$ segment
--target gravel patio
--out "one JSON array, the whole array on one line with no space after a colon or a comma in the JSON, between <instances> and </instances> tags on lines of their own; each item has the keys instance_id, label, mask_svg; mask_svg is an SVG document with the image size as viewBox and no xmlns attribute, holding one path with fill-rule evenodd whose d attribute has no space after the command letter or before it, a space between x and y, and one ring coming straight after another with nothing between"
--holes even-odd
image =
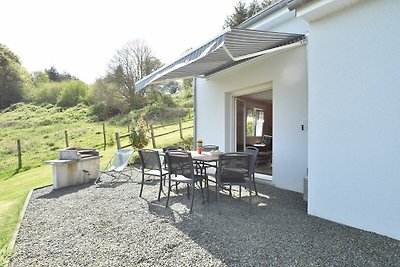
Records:
<instances>
[{"instance_id":1,"label":"gravel patio","mask_svg":"<svg viewBox=\"0 0 400 267\"><path fill-rule=\"evenodd\" d=\"M162 195L161 202L157 201L158 185L157 181L148 181L142 198L138 197L140 187L138 175L132 181L111 184L106 182L99 187L89 184L56 190L50 187L34 190L17 238L15 248L10 262L10 266L400 266L400 242L386 237L345 226L307 215L306 206L301 194L278 189L267 185L259 185L260 196L253 198L253 215L249 214L248 197L247 192L242 192L242 198L232 198L226 195L221 198L221 216L217 211L214 187L211 185L210 202L203 205L201 201L201 195L197 193L192 214L188 214L188 201L185 188L181 186L180 195L171 193L170 208L164 208L166 197Z\"/></svg>"}]
</instances>

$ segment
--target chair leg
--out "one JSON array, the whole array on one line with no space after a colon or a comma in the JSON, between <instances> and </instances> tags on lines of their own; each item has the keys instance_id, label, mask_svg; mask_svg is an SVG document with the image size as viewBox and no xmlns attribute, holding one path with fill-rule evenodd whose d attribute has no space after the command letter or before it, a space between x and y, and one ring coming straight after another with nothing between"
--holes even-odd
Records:
<instances>
[{"instance_id":1,"label":"chair leg","mask_svg":"<svg viewBox=\"0 0 400 267\"><path fill-rule=\"evenodd\" d=\"M241 198L241 188L242 188L240 184L239 186L239 198Z\"/></svg>"},{"instance_id":2,"label":"chair leg","mask_svg":"<svg viewBox=\"0 0 400 267\"><path fill-rule=\"evenodd\" d=\"M189 184L187 184L187 197L190 198L190 191Z\"/></svg>"},{"instance_id":3,"label":"chair leg","mask_svg":"<svg viewBox=\"0 0 400 267\"><path fill-rule=\"evenodd\" d=\"M192 188L192 193L190 197L190 203L191 201L190 207L190 211L188 212L192 213L193 204L194 200L194 194L195 184L193 183L191 184Z\"/></svg>"},{"instance_id":4,"label":"chair leg","mask_svg":"<svg viewBox=\"0 0 400 267\"><path fill-rule=\"evenodd\" d=\"M163 176L160 176L160 183L158 197L158 201L160 201L161 192L162 190Z\"/></svg>"},{"instance_id":5,"label":"chair leg","mask_svg":"<svg viewBox=\"0 0 400 267\"><path fill-rule=\"evenodd\" d=\"M169 200L171 187L171 181L169 176L168 187L167 198L166 203L166 207L168 207Z\"/></svg>"},{"instance_id":6,"label":"chair leg","mask_svg":"<svg viewBox=\"0 0 400 267\"><path fill-rule=\"evenodd\" d=\"M207 196L207 203L209 203L209 189L208 176L207 176L205 184L206 188Z\"/></svg>"},{"instance_id":7,"label":"chair leg","mask_svg":"<svg viewBox=\"0 0 400 267\"><path fill-rule=\"evenodd\" d=\"M142 195L143 188L144 184L144 177L145 175L143 171L142 174L141 187L139 197L143 196Z\"/></svg>"},{"instance_id":8,"label":"chair leg","mask_svg":"<svg viewBox=\"0 0 400 267\"><path fill-rule=\"evenodd\" d=\"M253 184L256 197L257 195L258 197L258 193L255 180L255 176L253 173L253 182L252 180Z\"/></svg>"},{"instance_id":9,"label":"chair leg","mask_svg":"<svg viewBox=\"0 0 400 267\"><path fill-rule=\"evenodd\" d=\"M97 183L102 181L100 179L103 173L101 172L99 176L98 176L94 182L95 185L97 185L99 184Z\"/></svg>"}]
</instances>

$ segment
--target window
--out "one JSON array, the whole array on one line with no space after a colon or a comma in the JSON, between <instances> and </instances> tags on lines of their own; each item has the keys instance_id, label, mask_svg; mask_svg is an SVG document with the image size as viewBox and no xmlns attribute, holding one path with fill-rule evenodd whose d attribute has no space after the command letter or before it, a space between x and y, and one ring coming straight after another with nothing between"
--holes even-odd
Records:
<instances>
[{"instance_id":1,"label":"window","mask_svg":"<svg viewBox=\"0 0 400 267\"><path fill-rule=\"evenodd\" d=\"M248 110L247 108L246 127L246 136L253 137L258 136L262 136L263 134L264 115L264 111L262 109L254 108L249 108Z\"/></svg>"}]
</instances>

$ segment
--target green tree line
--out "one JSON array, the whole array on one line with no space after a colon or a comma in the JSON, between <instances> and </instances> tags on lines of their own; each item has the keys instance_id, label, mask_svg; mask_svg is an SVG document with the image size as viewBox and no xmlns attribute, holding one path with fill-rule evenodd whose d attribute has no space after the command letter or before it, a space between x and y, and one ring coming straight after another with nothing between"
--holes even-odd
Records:
<instances>
[{"instance_id":1,"label":"green tree line","mask_svg":"<svg viewBox=\"0 0 400 267\"><path fill-rule=\"evenodd\" d=\"M4 110L14 104L20 102L32 103L39 105L53 105L63 108L73 107L81 103L90 106L93 114L101 121L117 115L133 112L137 114L145 113L152 118L156 119L169 111L175 113L178 109L178 116L184 116L192 105L192 80L186 80L181 84L175 81L149 86L139 91L135 91L134 83L162 66L160 60L153 56L149 46L142 40L137 39L128 42L118 50L110 61L106 74L98 78L94 83L89 85L70 74L65 72L61 73L53 66L43 71L39 71L29 74L22 65L17 55L4 45L0 43L0 109Z\"/></svg>"}]
</instances>

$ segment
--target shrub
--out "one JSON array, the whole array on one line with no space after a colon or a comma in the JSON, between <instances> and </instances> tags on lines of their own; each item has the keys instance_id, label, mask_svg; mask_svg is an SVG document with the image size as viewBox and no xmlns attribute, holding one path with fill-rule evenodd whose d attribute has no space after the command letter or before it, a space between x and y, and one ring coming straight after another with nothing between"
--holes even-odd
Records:
<instances>
[{"instance_id":1,"label":"shrub","mask_svg":"<svg viewBox=\"0 0 400 267\"><path fill-rule=\"evenodd\" d=\"M136 119L132 120L131 125L131 132L129 137L133 148L140 149L144 147L148 144L148 130L147 123L144 118L146 117L142 114L139 119Z\"/></svg>"},{"instance_id":2,"label":"shrub","mask_svg":"<svg viewBox=\"0 0 400 267\"><path fill-rule=\"evenodd\" d=\"M39 84L37 88L34 89L32 95L33 93L34 102L37 104L51 104L55 105L57 102L62 90L63 90L63 84L58 82L51 82L47 83Z\"/></svg>"},{"instance_id":3,"label":"shrub","mask_svg":"<svg viewBox=\"0 0 400 267\"><path fill-rule=\"evenodd\" d=\"M175 146L182 147L183 149L187 151L191 151L194 150L194 142L193 144L194 140L193 137L190 137L186 138L179 142L172 145Z\"/></svg>"},{"instance_id":4,"label":"shrub","mask_svg":"<svg viewBox=\"0 0 400 267\"><path fill-rule=\"evenodd\" d=\"M57 105L61 107L72 107L78 104L78 103L82 103L86 101L87 94L88 90L88 86L83 82L78 80L72 80L63 82L62 81L63 87L58 99Z\"/></svg>"}]
</instances>

